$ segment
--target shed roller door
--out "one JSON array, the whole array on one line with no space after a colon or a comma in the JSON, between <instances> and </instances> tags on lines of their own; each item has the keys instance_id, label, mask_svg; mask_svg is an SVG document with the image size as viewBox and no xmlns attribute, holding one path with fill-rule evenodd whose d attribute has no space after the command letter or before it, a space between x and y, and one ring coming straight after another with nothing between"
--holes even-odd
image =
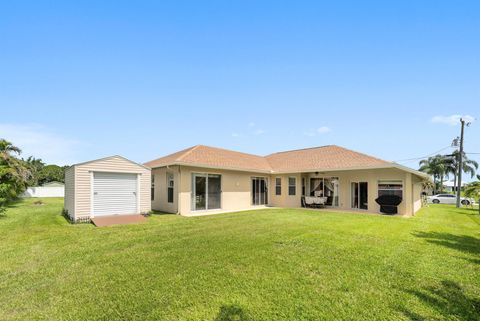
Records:
<instances>
[{"instance_id":1,"label":"shed roller door","mask_svg":"<svg viewBox=\"0 0 480 321\"><path fill-rule=\"evenodd\" d=\"M93 178L93 211L94 216L122 214L137 214L137 174L113 173L94 173Z\"/></svg>"}]
</instances>

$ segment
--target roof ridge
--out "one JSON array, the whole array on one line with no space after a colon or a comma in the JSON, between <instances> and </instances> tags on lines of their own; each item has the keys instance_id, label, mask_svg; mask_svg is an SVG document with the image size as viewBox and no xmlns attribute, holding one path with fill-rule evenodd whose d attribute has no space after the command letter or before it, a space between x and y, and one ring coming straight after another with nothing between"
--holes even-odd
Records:
<instances>
[{"instance_id":1,"label":"roof ridge","mask_svg":"<svg viewBox=\"0 0 480 321\"><path fill-rule=\"evenodd\" d=\"M313 147L309 147L296 149L283 151L272 153L265 156L263 157L270 157L268 156L284 153L293 152L306 150L317 149L333 146L339 147L339 146L329 144L331 145L325 145Z\"/></svg>"},{"instance_id":2,"label":"roof ridge","mask_svg":"<svg viewBox=\"0 0 480 321\"><path fill-rule=\"evenodd\" d=\"M222 150L224 151L236 153L246 155L253 156L261 158L265 158L265 156L263 156L255 154L238 151L235 150L218 147L203 145L196 145L198 146L205 147L213 149Z\"/></svg>"},{"instance_id":3,"label":"roof ridge","mask_svg":"<svg viewBox=\"0 0 480 321\"><path fill-rule=\"evenodd\" d=\"M389 161L388 161L371 155L344 147L333 144L328 144L330 145L326 145L314 147L304 148L292 150L278 152L270 154L266 156L264 156L268 158L270 156L283 153L294 152L302 151L307 150L318 149L328 147L334 147L345 150L362 155L371 158L384 162L391 163L393 162Z\"/></svg>"},{"instance_id":4,"label":"roof ridge","mask_svg":"<svg viewBox=\"0 0 480 321\"><path fill-rule=\"evenodd\" d=\"M368 154L366 154L362 152L358 152L358 151L343 147L342 146L332 145L333 146L337 146L335 147L341 148L345 150L359 154L365 156L372 158L373 158L380 161L389 163L393 163L393 162L382 159Z\"/></svg>"},{"instance_id":5,"label":"roof ridge","mask_svg":"<svg viewBox=\"0 0 480 321\"><path fill-rule=\"evenodd\" d=\"M196 145L192 147L186 149L185 152L179 157L175 159L178 161L180 161L181 160L188 155L193 151L200 147L201 146L203 145Z\"/></svg>"},{"instance_id":6,"label":"roof ridge","mask_svg":"<svg viewBox=\"0 0 480 321\"><path fill-rule=\"evenodd\" d=\"M167 155L148 161L142 164L145 164L157 161L158 160L160 160L166 157L168 157L172 155L184 152L185 153L189 152L189 151L199 145L195 145L176 152L171 153Z\"/></svg>"}]
</instances>

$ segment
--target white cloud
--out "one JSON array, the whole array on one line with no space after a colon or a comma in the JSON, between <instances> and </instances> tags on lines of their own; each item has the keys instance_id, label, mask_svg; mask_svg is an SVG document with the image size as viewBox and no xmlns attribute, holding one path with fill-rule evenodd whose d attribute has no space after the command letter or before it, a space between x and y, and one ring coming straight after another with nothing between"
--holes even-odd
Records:
<instances>
[{"instance_id":1,"label":"white cloud","mask_svg":"<svg viewBox=\"0 0 480 321\"><path fill-rule=\"evenodd\" d=\"M331 131L331 128L330 128L326 126L323 126L316 129L311 129L305 132L304 133L305 136L313 137L318 135L325 134Z\"/></svg>"},{"instance_id":2,"label":"white cloud","mask_svg":"<svg viewBox=\"0 0 480 321\"><path fill-rule=\"evenodd\" d=\"M267 131L261 128L256 127L256 123L252 122L249 122L247 125L248 128L247 129L240 132L233 132L231 135L231 136L236 138L243 137L247 137L252 135L256 136L265 134Z\"/></svg>"},{"instance_id":3,"label":"white cloud","mask_svg":"<svg viewBox=\"0 0 480 321\"><path fill-rule=\"evenodd\" d=\"M0 137L9 141L14 145L22 149L21 157L26 158L33 155L36 158L40 158L45 162L49 164L66 165L78 162L77 156L82 143L78 141L60 136L46 127L38 124L0 124Z\"/></svg>"},{"instance_id":4,"label":"white cloud","mask_svg":"<svg viewBox=\"0 0 480 321\"><path fill-rule=\"evenodd\" d=\"M330 132L332 130L328 127L324 126L320 127L317 130L318 133L321 134Z\"/></svg>"},{"instance_id":5,"label":"white cloud","mask_svg":"<svg viewBox=\"0 0 480 321\"><path fill-rule=\"evenodd\" d=\"M460 119L462 118L467 122L472 122L476 119L475 118L469 115L463 115L465 116L459 115L452 115L448 116L436 115L438 116L434 116L431 120L431 122L436 123L446 124L452 126L454 126L460 124Z\"/></svg>"}]
</instances>

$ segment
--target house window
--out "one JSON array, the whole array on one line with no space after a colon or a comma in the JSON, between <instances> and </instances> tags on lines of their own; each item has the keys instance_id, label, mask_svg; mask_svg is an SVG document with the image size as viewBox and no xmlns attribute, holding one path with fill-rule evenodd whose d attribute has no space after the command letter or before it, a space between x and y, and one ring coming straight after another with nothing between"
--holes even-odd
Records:
<instances>
[{"instance_id":1,"label":"house window","mask_svg":"<svg viewBox=\"0 0 480 321\"><path fill-rule=\"evenodd\" d=\"M167 173L167 202L169 203L173 203L174 201L174 175L171 173Z\"/></svg>"},{"instance_id":2,"label":"house window","mask_svg":"<svg viewBox=\"0 0 480 321\"><path fill-rule=\"evenodd\" d=\"M400 197L403 198L403 182L400 180L393 180L389 181L379 181L378 184L378 196L387 195L395 195Z\"/></svg>"},{"instance_id":3,"label":"house window","mask_svg":"<svg viewBox=\"0 0 480 321\"><path fill-rule=\"evenodd\" d=\"M288 181L289 183L288 189L290 197L296 195L296 178L294 177L289 177Z\"/></svg>"},{"instance_id":4,"label":"house window","mask_svg":"<svg viewBox=\"0 0 480 321\"><path fill-rule=\"evenodd\" d=\"M275 180L275 194L277 195L281 195L281 178L277 177Z\"/></svg>"},{"instance_id":5,"label":"house window","mask_svg":"<svg viewBox=\"0 0 480 321\"><path fill-rule=\"evenodd\" d=\"M155 177L152 173L151 178L151 201L154 201L155 185Z\"/></svg>"},{"instance_id":6,"label":"house window","mask_svg":"<svg viewBox=\"0 0 480 321\"><path fill-rule=\"evenodd\" d=\"M305 178L303 178L301 179L302 183L302 196L305 196L306 188L306 183Z\"/></svg>"}]
</instances>

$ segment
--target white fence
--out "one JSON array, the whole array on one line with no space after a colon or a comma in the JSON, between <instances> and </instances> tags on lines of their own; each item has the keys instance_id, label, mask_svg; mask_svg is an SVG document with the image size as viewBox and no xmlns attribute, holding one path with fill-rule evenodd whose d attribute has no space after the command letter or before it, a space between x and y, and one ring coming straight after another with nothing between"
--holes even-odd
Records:
<instances>
[{"instance_id":1,"label":"white fence","mask_svg":"<svg viewBox=\"0 0 480 321\"><path fill-rule=\"evenodd\" d=\"M22 197L26 198L30 198L32 197L36 198L43 197L41 198L56 197L64 197L65 191L65 190L64 186L39 186L37 187L29 187L22 195Z\"/></svg>"}]
</instances>

